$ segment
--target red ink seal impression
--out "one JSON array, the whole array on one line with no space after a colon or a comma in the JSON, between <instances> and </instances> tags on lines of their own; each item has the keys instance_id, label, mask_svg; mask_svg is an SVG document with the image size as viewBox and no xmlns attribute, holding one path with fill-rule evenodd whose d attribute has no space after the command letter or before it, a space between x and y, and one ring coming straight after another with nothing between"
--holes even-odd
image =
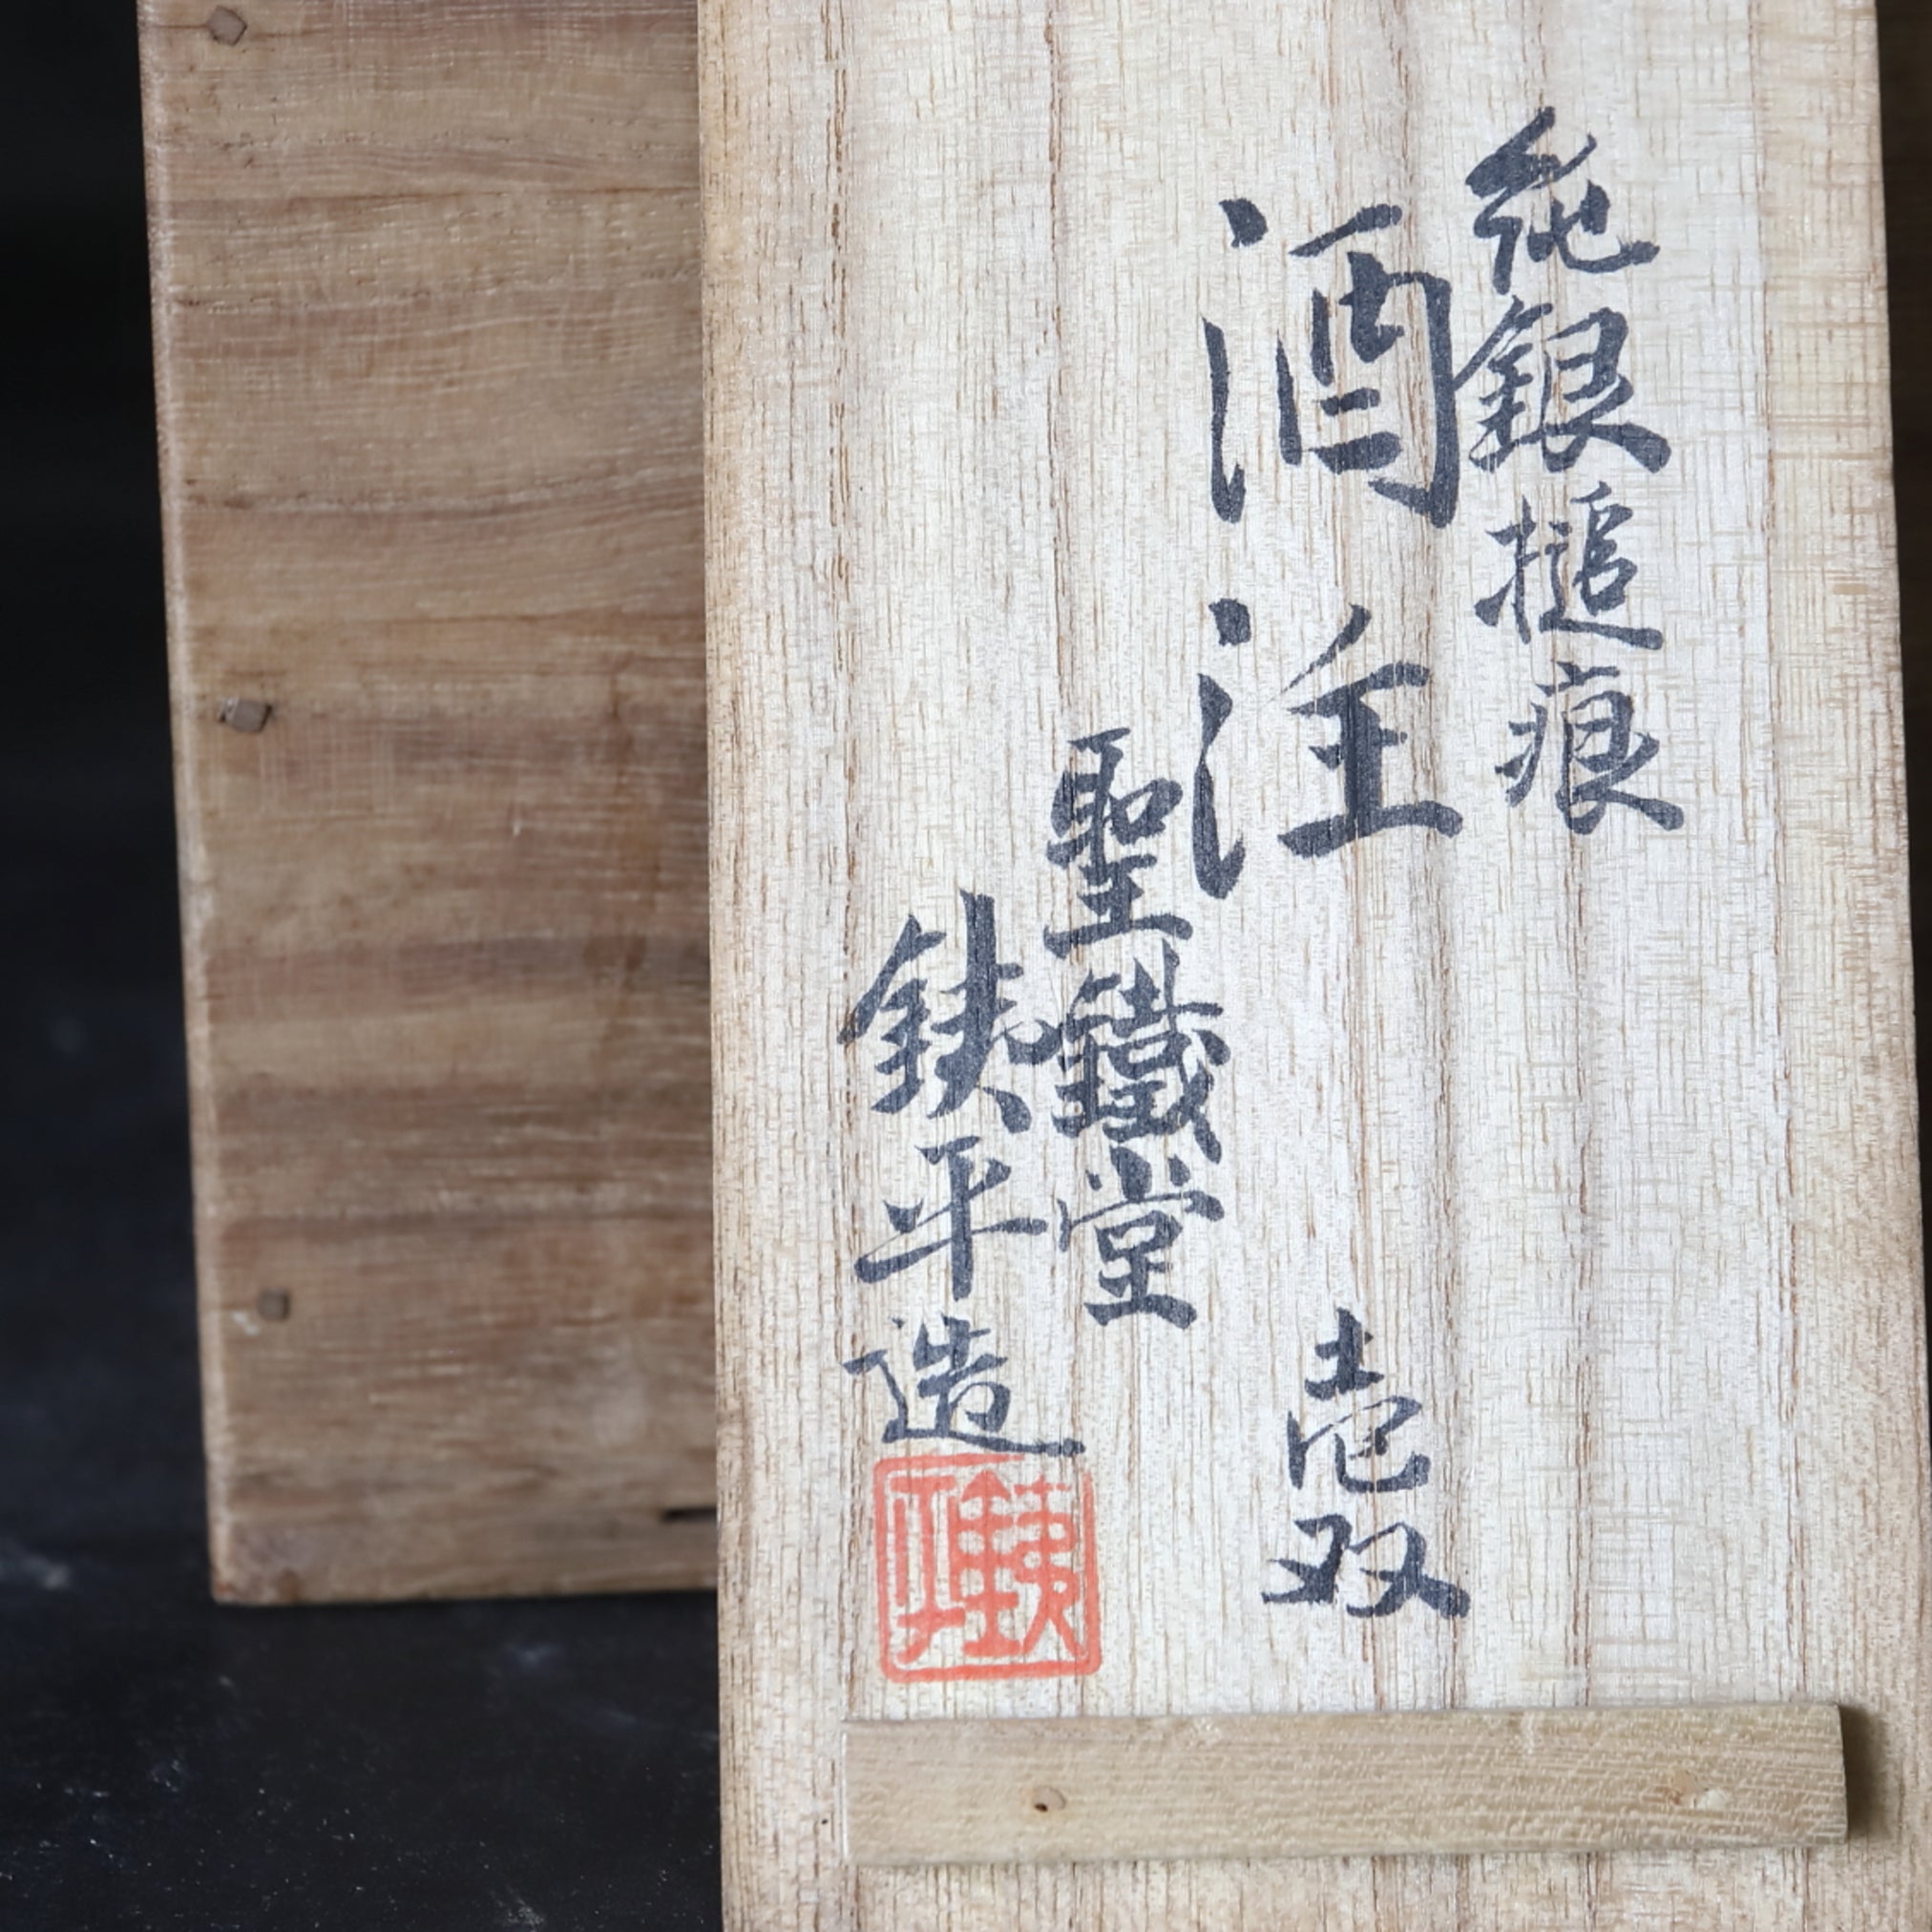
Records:
<instances>
[{"instance_id":1,"label":"red ink seal impression","mask_svg":"<svg viewBox=\"0 0 1932 1932\"><path fill-rule=\"evenodd\" d=\"M1100 1623L1091 1477L1064 1460L1000 1454L923 1457L879 1460L873 1476L874 1544L881 1669L897 1681L1088 1674L1100 1666Z\"/></svg>"}]
</instances>

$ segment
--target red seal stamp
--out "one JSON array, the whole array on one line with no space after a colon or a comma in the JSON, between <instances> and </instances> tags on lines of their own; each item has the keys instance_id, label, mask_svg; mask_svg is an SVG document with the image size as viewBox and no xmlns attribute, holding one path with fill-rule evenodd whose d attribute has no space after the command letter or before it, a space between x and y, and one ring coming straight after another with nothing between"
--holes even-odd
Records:
<instances>
[{"instance_id":1,"label":"red seal stamp","mask_svg":"<svg viewBox=\"0 0 1932 1932\"><path fill-rule=\"evenodd\" d=\"M883 1460L874 1466L874 1549L882 1668L889 1678L903 1681L1087 1674L1100 1666L1100 1631L1091 1478L1071 1461L1007 1453Z\"/></svg>"}]
</instances>

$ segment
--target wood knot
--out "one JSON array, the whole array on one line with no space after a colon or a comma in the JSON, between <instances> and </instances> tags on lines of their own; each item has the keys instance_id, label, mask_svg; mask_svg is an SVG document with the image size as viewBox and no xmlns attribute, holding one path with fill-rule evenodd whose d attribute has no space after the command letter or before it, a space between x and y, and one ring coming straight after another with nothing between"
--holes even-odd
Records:
<instances>
[{"instance_id":1,"label":"wood knot","mask_svg":"<svg viewBox=\"0 0 1932 1932\"><path fill-rule=\"evenodd\" d=\"M278 1289L263 1289L257 1297L257 1312L262 1320L273 1323L284 1322L289 1319L292 1310L292 1300L288 1291Z\"/></svg>"}]
</instances>

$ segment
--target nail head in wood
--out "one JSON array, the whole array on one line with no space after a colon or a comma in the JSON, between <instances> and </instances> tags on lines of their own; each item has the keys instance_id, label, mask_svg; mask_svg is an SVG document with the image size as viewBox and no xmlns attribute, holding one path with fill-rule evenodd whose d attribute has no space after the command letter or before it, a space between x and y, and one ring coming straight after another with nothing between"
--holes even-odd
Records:
<instances>
[{"instance_id":1,"label":"nail head in wood","mask_svg":"<svg viewBox=\"0 0 1932 1932\"><path fill-rule=\"evenodd\" d=\"M845 1728L846 1855L854 1864L881 1866L1117 1860L1731 1849L1838 1842L1847 1830L1840 1713L1834 1705L1767 1704L1510 1712L1357 1712L1230 1717L854 1722Z\"/></svg>"},{"instance_id":2,"label":"nail head in wood","mask_svg":"<svg viewBox=\"0 0 1932 1932\"><path fill-rule=\"evenodd\" d=\"M272 714L273 706L265 701L249 698L229 698L222 701L217 713L219 722L237 731L248 734L261 733Z\"/></svg>"},{"instance_id":3,"label":"nail head in wood","mask_svg":"<svg viewBox=\"0 0 1932 1932\"><path fill-rule=\"evenodd\" d=\"M224 6L216 8L208 18L206 25L210 36L221 45L232 47L238 44L247 32L247 23L238 12Z\"/></svg>"}]
</instances>

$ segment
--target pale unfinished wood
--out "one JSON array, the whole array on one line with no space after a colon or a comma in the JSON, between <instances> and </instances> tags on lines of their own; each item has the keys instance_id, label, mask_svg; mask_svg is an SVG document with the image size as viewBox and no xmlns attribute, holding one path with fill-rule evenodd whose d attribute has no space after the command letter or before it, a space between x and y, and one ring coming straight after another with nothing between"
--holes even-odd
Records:
<instances>
[{"instance_id":1,"label":"pale unfinished wood","mask_svg":"<svg viewBox=\"0 0 1932 1932\"><path fill-rule=\"evenodd\" d=\"M1019 1720L933 1719L847 1725L844 1737L846 1855L857 1865L1685 1850L1812 1845L1842 1840L1846 1830L1844 1762L1838 1712L1831 1706L1762 1706L1515 1712L1311 1713L1284 1716Z\"/></svg>"},{"instance_id":2,"label":"pale unfinished wood","mask_svg":"<svg viewBox=\"0 0 1932 1932\"><path fill-rule=\"evenodd\" d=\"M1929 1922L1926 1428L1871 13L1850 0L1179 7L707 1L704 88L718 1166L728 1922L847 1932L1173 1932L1250 1924L1474 1932L1918 1927ZM845 1722L1808 1701L1843 1706L1853 1783L1849 1839L1801 1852L854 1869L841 1850L836 1741ZM1514 810L1500 779L1533 679L1557 680L1552 637L1489 628L1472 611L1510 565L1493 537L1527 496L1546 521L1564 484L1527 451L1463 477L1463 509L1443 530L1274 446L1270 338L1308 341L1310 276L1299 244L1366 207L1406 211L1360 245L1449 279L1467 356L1504 314L1463 176L1547 102L1565 158L1594 134L1608 210L1581 251L1654 239L1655 262L1591 282L1525 264L1522 290L1628 316L1637 421L1670 436L1670 466L1587 462L1633 509L1629 618L1666 632L1660 652L1615 659L1661 751L1633 789L1682 807L1676 831L1620 808L1588 838L1566 830L1546 788ZM1194 1326L1085 1317L1106 1295L1091 1250L1057 1244L1056 1202L1082 1198L1076 1156L1047 1123L1068 1071L999 1068L1037 1118L1010 1132L983 1091L936 1118L932 1040L916 1102L882 1116L884 1026L849 1024L911 915L948 939L920 963L932 1022L957 1011L964 891L996 901L1016 1027L1071 1016L1086 975L1160 971L1158 934L1048 957L1082 883L1047 862L1050 806L1078 737L1127 728L1122 790L1167 777L1180 790L1142 910L1186 916L1182 997L1220 1006L1219 1162L1175 1143L1226 1209L1173 1250ZM917 1584L914 1486L966 1481L889 1439L881 1350L910 1392L920 1323L982 1327L1013 1398L1001 1438L1086 1444L1046 1463L1069 1581L1091 1560L1098 1593L1041 1674L989 1676L983 1627L940 1624L897 1645ZM1363 1527L1426 1521L1432 1577L1467 1591L1467 1614L1272 1603L1302 1543L1285 1438L1342 1307L1357 1312L1433 1464L1426 1491L1363 1501ZM1374 611L1363 668L1413 658L1432 672L1427 704L1396 711L1390 798L1453 803L1460 835L1400 829L1305 861L1279 838L1340 800L1294 691L1355 602ZM1047 1230L983 1242L969 1298L949 1302L943 1263L860 1279L946 1185L941 1134L1010 1166L997 1206ZM1247 873L1225 902L1200 887L1187 834L1205 673L1233 700L1213 757L1225 847L1246 839ZM1223 452L1248 492L1238 526L1212 502L1207 319L1226 326L1234 377ZM1422 370L1376 375L1398 429L1427 422ZM1250 636L1219 645L1212 603L1246 598ZM1220 202L1263 208L1269 237L1242 245Z\"/></svg>"},{"instance_id":3,"label":"pale unfinished wood","mask_svg":"<svg viewBox=\"0 0 1932 1932\"><path fill-rule=\"evenodd\" d=\"M372 0L143 0L141 11L174 683L212 1546L218 1593L245 1601L701 1585L713 1565L708 1260L695 24L688 0L478 0L403 8Z\"/></svg>"}]
</instances>

